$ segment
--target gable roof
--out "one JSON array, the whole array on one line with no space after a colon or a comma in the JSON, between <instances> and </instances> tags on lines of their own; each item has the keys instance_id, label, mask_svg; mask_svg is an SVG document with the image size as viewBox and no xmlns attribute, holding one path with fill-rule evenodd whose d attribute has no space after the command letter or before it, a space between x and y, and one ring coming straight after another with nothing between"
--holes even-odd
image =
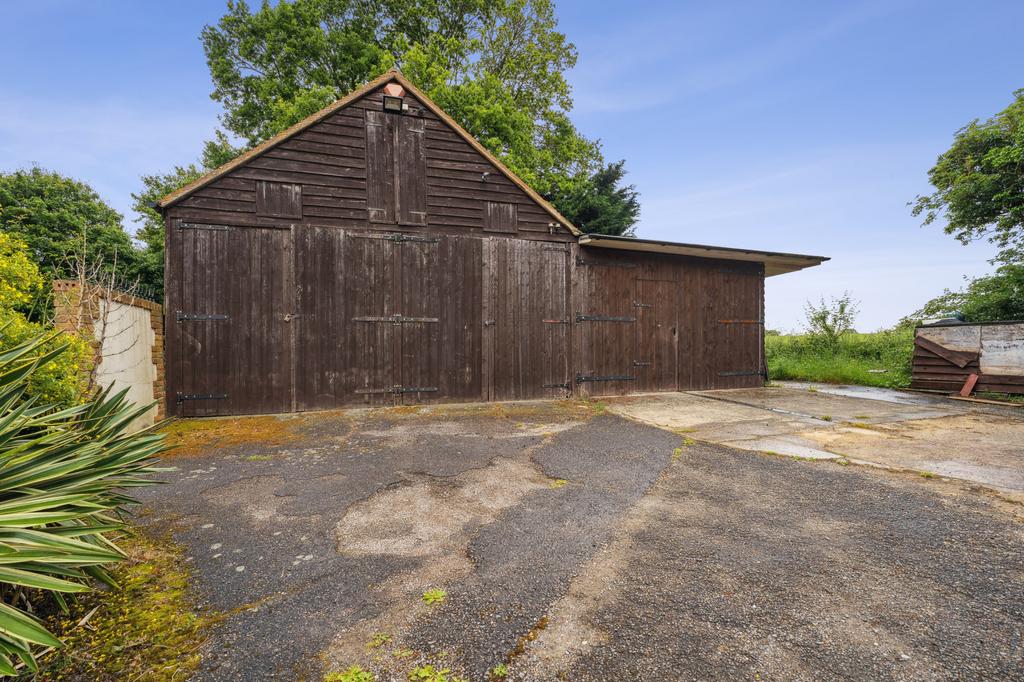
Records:
<instances>
[{"instance_id":1,"label":"gable roof","mask_svg":"<svg viewBox=\"0 0 1024 682\"><path fill-rule=\"evenodd\" d=\"M376 89L390 82L397 82L402 86L470 145L514 184L524 192L556 221L576 236L581 236L582 232L563 216L546 200L516 175L437 105L403 76L398 70L392 69L324 108L194 181L166 195L155 204L160 209L165 209L266 152Z\"/></svg>"}]
</instances>

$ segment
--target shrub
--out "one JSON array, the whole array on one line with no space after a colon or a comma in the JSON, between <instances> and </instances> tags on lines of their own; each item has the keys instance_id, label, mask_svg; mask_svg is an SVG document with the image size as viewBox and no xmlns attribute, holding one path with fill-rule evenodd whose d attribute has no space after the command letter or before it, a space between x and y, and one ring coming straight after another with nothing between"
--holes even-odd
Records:
<instances>
[{"instance_id":1,"label":"shrub","mask_svg":"<svg viewBox=\"0 0 1024 682\"><path fill-rule=\"evenodd\" d=\"M47 332L43 325L28 320L23 311L39 301L43 279L36 264L32 261L27 245L15 236L0 231L0 352L7 351ZM47 354L65 344L67 349L33 371L25 388L27 395L37 397L41 402L67 407L81 402L83 395L83 379L90 357L90 347L86 341L71 335L59 334L36 346L40 354Z\"/></svg>"},{"instance_id":2,"label":"shrub","mask_svg":"<svg viewBox=\"0 0 1024 682\"><path fill-rule=\"evenodd\" d=\"M123 527L119 513L123 505L132 501L124 490L151 483L143 475L154 470L151 459L165 448L162 437L149 430L128 434L127 425L150 407L129 405L123 391L113 396L107 389L85 404L61 408L28 394L34 376L69 350L65 344L46 350L56 337L38 335L0 353L0 569L0 675L15 675L15 661L36 672L35 648L62 645L27 609L36 589L52 597L60 608L68 609L63 595L88 591L93 581L114 585L104 566L121 560L124 555L107 535Z\"/></svg>"}]
</instances>

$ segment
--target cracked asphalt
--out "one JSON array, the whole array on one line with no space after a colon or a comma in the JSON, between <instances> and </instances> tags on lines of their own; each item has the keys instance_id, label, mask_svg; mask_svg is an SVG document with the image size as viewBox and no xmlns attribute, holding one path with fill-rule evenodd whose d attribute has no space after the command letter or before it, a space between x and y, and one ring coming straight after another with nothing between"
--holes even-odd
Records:
<instances>
[{"instance_id":1,"label":"cracked asphalt","mask_svg":"<svg viewBox=\"0 0 1024 682\"><path fill-rule=\"evenodd\" d=\"M358 411L303 416L285 440L202 447L196 455L168 459L167 485L142 490L142 522L157 531L169 529L186 548L200 600L223 617L210 634L197 680L322 679L325 672L358 664L385 680L403 680L413 665L431 663L478 682L498 663L506 663L512 680L829 679L1024 679L1024 534L1019 507L957 482L782 458L698 443L684 445L684 436L571 403L537 403L504 407ZM446 589L446 601L431 607L420 598L426 589ZM390 638L378 646L369 645L378 632Z\"/></svg>"}]
</instances>

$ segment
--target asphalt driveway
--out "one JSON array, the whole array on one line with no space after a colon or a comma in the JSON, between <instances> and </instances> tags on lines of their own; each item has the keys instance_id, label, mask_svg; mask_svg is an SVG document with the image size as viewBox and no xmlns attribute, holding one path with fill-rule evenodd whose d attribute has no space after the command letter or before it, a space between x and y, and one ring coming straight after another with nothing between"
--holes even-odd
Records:
<instances>
[{"instance_id":1,"label":"asphalt driveway","mask_svg":"<svg viewBox=\"0 0 1024 682\"><path fill-rule=\"evenodd\" d=\"M205 648L199 679L321 679L325 672L358 664L385 680L403 680L414 666L432 663L477 682L502 663L513 680L627 680L736 678L789 679L987 677L1024 680L1024 537L1019 506L971 491L965 484L823 462L799 461L714 445L607 413L601 404L530 403L481 407L384 410L197 422L195 435L180 423L187 447L169 462L179 470L165 475L168 485L145 490L143 518L155 531L170 528L188 549L198 593L223 619ZM425 604L423 592L440 589L448 594L442 603Z\"/></svg>"}]
</instances>

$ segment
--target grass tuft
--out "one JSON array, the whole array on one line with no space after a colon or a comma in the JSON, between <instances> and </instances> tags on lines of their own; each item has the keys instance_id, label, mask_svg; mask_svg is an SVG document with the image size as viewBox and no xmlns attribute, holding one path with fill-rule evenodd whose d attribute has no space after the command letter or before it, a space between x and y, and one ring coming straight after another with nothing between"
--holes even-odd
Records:
<instances>
[{"instance_id":1,"label":"grass tuft","mask_svg":"<svg viewBox=\"0 0 1024 682\"><path fill-rule=\"evenodd\" d=\"M425 591L422 595L422 599L425 604L430 605L439 604L444 602L447 596L447 592L442 589L433 589Z\"/></svg>"}]
</instances>

